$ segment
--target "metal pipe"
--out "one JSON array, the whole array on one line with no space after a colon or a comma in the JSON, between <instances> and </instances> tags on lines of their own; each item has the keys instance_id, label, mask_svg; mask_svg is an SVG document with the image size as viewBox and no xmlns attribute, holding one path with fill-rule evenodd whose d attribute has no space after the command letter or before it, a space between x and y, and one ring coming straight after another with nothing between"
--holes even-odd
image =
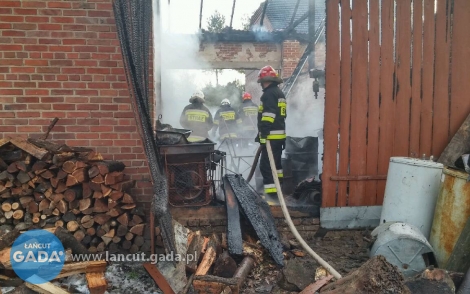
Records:
<instances>
[{"instance_id":1,"label":"metal pipe","mask_svg":"<svg viewBox=\"0 0 470 294\"><path fill-rule=\"evenodd\" d=\"M274 159L273 153L271 147L270 140L266 140L266 147L273 176L280 204L285 218L291 231L296 238L304 249L321 265L330 273L336 278L339 279L343 277L329 264L313 251L300 235L293 223L289 213L286 206L279 180L277 176L277 172Z\"/></svg>"},{"instance_id":2,"label":"metal pipe","mask_svg":"<svg viewBox=\"0 0 470 294\"><path fill-rule=\"evenodd\" d=\"M232 29L232 27L234 12L235 8L236 0L234 0L233 3L232 11L231 16L230 25L230 29Z\"/></svg>"},{"instance_id":3,"label":"metal pipe","mask_svg":"<svg viewBox=\"0 0 470 294\"><path fill-rule=\"evenodd\" d=\"M265 14L267 9L268 3L269 0L265 0L265 1L261 17L260 21L260 25L261 27L263 26Z\"/></svg>"},{"instance_id":4,"label":"metal pipe","mask_svg":"<svg viewBox=\"0 0 470 294\"><path fill-rule=\"evenodd\" d=\"M203 4L203 0L201 0L200 9L199 25L199 29L201 30L202 26L202 18Z\"/></svg>"}]
</instances>

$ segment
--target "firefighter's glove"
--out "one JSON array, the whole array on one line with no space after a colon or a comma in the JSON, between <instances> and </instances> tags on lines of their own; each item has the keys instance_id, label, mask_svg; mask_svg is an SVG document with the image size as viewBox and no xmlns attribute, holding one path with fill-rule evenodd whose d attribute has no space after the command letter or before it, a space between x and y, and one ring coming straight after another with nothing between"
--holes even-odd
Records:
<instances>
[{"instance_id":1,"label":"firefighter's glove","mask_svg":"<svg viewBox=\"0 0 470 294\"><path fill-rule=\"evenodd\" d=\"M261 137L260 135L259 139L259 143L262 145L265 145L266 143L266 138L265 137Z\"/></svg>"}]
</instances>

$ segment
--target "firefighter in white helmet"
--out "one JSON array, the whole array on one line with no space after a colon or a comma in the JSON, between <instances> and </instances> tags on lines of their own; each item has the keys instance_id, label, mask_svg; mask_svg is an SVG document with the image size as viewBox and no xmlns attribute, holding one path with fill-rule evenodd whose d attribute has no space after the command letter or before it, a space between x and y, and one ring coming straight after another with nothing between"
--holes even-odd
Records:
<instances>
[{"instance_id":1,"label":"firefighter in white helmet","mask_svg":"<svg viewBox=\"0 0 470 294\"><path fill-rule=\"evenodd\" d=\"M230 102L228 99L224 99L221 101L221 105L219 109L216 113L214 117L214 126L212 134L215 137L217 129L219 129L219 136L220 140L228 138L233 139L237 138L237 129L241 122L238 112L232 107Z\"/></svg>"},{"instance_id":2,"label":"firefighter in white helmet","mask_svg":"<svg viewBox=\"0 0 470 294\"><path fill-rule=\"evenodd\" d=\"M209 137L209 132L213 126L213 118L211 113L208 108L204 105L205 101L204 94L200 91L196 91L189 100L190 104L185 107L181 115L180 119L180 123L183 128L191 130L192 132L188 139L191 142L202 141Z\"/></svg>"}]
</instances>

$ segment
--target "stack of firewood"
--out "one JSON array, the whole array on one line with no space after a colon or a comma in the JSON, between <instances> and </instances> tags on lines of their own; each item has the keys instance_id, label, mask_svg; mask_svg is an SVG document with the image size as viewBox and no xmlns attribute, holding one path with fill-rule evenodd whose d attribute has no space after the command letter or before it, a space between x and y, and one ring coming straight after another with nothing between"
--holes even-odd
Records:
<instances>
[{"instance_id":1,"label":"stack of firewood","mask_svg":"<svg viewBox=\"0 0 470 294\"><path fill-rule=\"evenodd\" d=\"M114 251L125 250L134 253L140 251L144 241L144 225L143 213L137 209L133 197L128 193L135 183L123 174L125 164L115 161L104 161L100 154L86 148L74 148L41 140L15 139L0 139L0 225L13 225L19 230L38 228L64 227L91 252Z\"/></svg>"}]
</instances>

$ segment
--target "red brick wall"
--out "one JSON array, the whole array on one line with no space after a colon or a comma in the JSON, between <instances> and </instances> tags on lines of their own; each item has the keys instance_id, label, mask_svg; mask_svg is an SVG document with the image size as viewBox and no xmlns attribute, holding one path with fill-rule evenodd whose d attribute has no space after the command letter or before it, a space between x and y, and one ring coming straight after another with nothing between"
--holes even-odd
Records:
<instances>
[{"instance_id":1,"label":"red brick wall","mask_svg":"<svg viewBox=\"0 0 470 294\"><path fill-rule=\"evenodd\" d=\"M0 137L21 135L35 137L45 132L51 120L56 116L60 119L51 133L51 139L75 146L92 147L103 154L106 158L123 161L127 167L125 172L138 182L133 193L139 202L150 202L151 188L146 161L132 111L114 21L111 0L98 0L38 1L20 0L0 1Z\"/></svg>"},{"instance_id":2,"label":"red brick wall","mask_svg":"<svg viewBox=\"0 0 470 294\"><path fill-rule=\"evenodd\" d=\"M282 45L282 69L281 74L283 78L287 78L291 76L297 65L301 56L302 56L303 52L301 49L301 45L298 41L292 40L285 40Z\"/></svg>"}]
</instances>

